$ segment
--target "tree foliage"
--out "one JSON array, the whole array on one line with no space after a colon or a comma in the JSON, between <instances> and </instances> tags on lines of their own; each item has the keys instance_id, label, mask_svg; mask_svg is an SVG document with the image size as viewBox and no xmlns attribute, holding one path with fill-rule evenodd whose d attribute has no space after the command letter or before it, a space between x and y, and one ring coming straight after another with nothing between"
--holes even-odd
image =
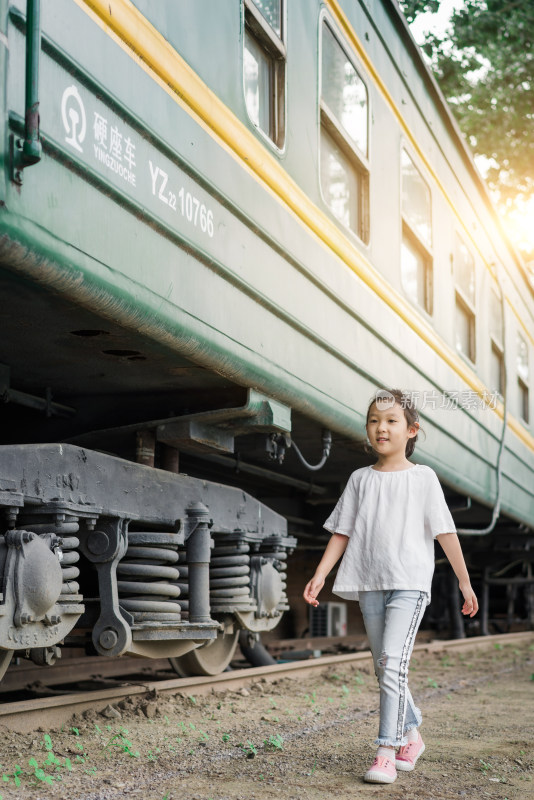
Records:
<instances>
[{"instance_id":1,"label":"tree foliage","mask_svg":"<svg viewBox=\"0 0 534 800\"><path fill-rule=\"evenodd\" d=\"M465 0L464 5L453 13L448 30L442 34L427 34L423 46L442 90L475 154L492 160L486 180L501 205L510 206L519 197L526 200L534 194L534 0ZM409 22L431 4L422 0L409 0L400 4Z\"/></svg>"},{"instance_id":2,"label":"tree foliage","mask_svg":"<svg viewBox=\"0 0 534 800\"><path fill-rule=\"evenodd\" d=\"M439 0L406 0L405 2L401 2L401 6L404 14L409 23L413 22L418 15L422 13L429 12L434 13L438 11L439 7Z\"/></svg>"}]
</instances>

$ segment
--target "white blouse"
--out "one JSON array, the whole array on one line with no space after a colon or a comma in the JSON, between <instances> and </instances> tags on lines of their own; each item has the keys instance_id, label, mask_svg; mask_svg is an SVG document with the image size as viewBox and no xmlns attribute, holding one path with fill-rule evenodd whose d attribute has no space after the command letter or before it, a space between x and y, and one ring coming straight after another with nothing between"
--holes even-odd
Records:
<instances>
[{"instance_id":1,"label":"white blouse","mask_svg":"<svg viewBox=\"0 0 534 800\"><path fill-rule=\"evenodd\" d=\"M434 565L434 538L439 534L456 532L456 528L436 474L429 466L415 465L402 471L381 472L369 466L358 469L351 476L335 508L324 524L328 531L345 535L349 540L334 583L333 592L344 599L358 600L358 591L402 589L425 591L429 602Z\"/></svg>"}]
</instances>

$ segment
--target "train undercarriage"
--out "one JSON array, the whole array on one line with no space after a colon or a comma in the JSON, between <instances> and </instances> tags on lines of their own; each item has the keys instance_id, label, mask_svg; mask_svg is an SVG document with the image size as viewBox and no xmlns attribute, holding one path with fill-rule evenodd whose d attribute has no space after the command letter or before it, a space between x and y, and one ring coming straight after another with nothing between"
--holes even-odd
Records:
<instances>
[{"instance_id":1,"label":"train undercarriage","mask_svg":"<svg viewBox=\"0 0 534 800\"><path fill-rule=\"evenodd\" d=\"M5 673L14 653L27 656L40 665L53 663L63 642L84 641L88 650L108 657L126 655L170 658L179 674L215 674L225 669L235 649L240 629L255 635L274 628L287 608L286 562L297 541L287 534L287 521L241 490L155 469L67 444L3 446L0 460L1 484L0 500L5 526L0 542L0 570L3 576L0 610L1 675Z\"/></svg>"}]
</instances>

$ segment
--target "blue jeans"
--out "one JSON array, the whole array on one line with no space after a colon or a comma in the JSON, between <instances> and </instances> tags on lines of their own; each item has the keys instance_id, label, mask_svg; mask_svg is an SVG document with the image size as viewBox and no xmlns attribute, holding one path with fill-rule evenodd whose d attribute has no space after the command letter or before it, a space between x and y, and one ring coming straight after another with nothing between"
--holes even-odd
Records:
<instances>
[{"instance_id":1,"label":"blue jeans","mask_svg":"<svg viewBox=\"0 0 534 800\"><path fill-rule=\"evenodd\" d=\"M414 703L408 687L408 667L416 635L427 604L427 593L417 590L359 591L359 602L373 658L375 670L380 689L380 721L378 737L374 743L384 746L398 747L408 743L405 734L415 727L419 727L422 721L421 713Z\"/></svg>"}]
</instances>

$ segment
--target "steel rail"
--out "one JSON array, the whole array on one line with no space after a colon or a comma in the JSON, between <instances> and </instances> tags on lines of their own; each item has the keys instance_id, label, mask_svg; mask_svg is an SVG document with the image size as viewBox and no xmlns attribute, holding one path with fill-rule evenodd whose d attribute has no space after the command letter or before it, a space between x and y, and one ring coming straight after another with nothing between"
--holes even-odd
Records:
<instances>
[{"instance_id":1,"label":"steel rail","mask_svg":"<svg viewBox=\"0 0 534 800\"><path fill-rule=\"evenodd\" d=\"M84 682L128 679L127 676L146 676L150 681L156 672L170 671L168 659L134 658L136 657L104 658L100 656L72 656L60 660L52 666L38 666L25 659L21 659L22 664L12 664L0 683L0 702L5 701L9 694L33 691L36 686L43 689L75 683L79 684Z\"/></svg>"},{"instance_id":2,"label":"steel rail","mask_svg":"<svg viewBox=\"0 0 534 800\"><path fill-rule=\"evenodd\" d=\"M216 691L236 690L260 679L272 681L285 677L302 677L331 668L356 665L372 661L369 650L356 653L321 657L313 659L270 666L235 670L215 676L184 678L123 684L113 688L0 704L0 725L11 730L25 733L35 730L38 726L44 728L61 726L75 714L80 714L88 710L101 711L109 705L113 705L128 697L144 697L148 695L179 693L196 696ZM492 646L497 643L513 643L534 640L534 632L525 632L476 637L453 640L436 640L416 645L414 651L433 652L453 649L457 650Z\"/></svg>"}]
</instances>

